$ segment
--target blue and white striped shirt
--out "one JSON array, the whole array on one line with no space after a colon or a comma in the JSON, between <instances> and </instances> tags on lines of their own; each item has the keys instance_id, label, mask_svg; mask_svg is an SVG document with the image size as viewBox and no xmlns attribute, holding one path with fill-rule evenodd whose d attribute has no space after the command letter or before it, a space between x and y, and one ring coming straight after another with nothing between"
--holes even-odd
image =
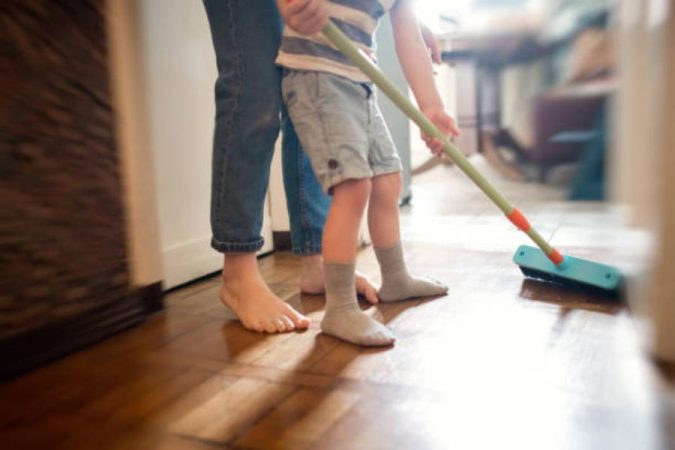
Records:
<instances>
[{"instance_id":1,"label":"blue and white striped shirt","mask_svg":"<svg viewBox=\"0 0 675 450\"><path fill-rule=\"evenodd\" d=\"M321 33L311 36L300 35L287 26L283 32L281 44L276 63L289 69L318 71L331 73L348 78L357 82L366 82L370 80L354 65L326 38ZM378 24L379 19L389 11L396 0L326 0L326 7L332 21L351 39L354 44L368 54L374 56L374 40L373 36Z\"/></svg>"}]
</instances>

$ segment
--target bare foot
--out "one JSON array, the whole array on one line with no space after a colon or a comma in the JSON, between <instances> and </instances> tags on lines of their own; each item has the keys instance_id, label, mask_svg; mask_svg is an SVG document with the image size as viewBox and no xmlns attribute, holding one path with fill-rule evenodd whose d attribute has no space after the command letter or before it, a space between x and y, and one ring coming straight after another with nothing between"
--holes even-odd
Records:
<instances>
[{"instance_id":1,"label":"bare foot","mask_svg":"<svg viewBox=\"0 0 675 450\"><path fill-rule=\"evenodd\" d=\"M323 261L321 255L308 255L302 257L302 268L300 282L300 292L310 294L321 294L325 292L323 266ZM375 304L379 302L377 294L377 290L369 278L357 271L355 281L357 293L365 297L368 302Z\"/></svg>"},{"instance_id":2,"label":"bare foot","mask_svg":"<svg viewBox=\"0 0 675 450\"><path fill-rule=\"evenodd\" d=\"M258 271L255 254L252 261L241 261L245 264L239 264L236 257L228 256L232 261L228 267L227 261L223 274L223 283L220 289L220 299L238 318L245 328L259 332L280 333L309 328L310 320L295 310L274 294L269 288ZM247 265L249 270L241 272Z\"/></svg>"},{"instance_id":3,"label":"bare foot","mask_svg":"<svg viewBox=\"0 0 675 450\"><path fill-rule=\"evenodd\" d=\"M323 263L321 255L306 255L301 257L302 263L300 282L300 292L308 294L321 294L325 292L324 281Z\"/></svg>"},{"instance_id":4,"label":"bare foot","mask_svg":"<svg viewBox=\"0 0 675 450\"><path fill-rule=\"evenodd\" d=\"M366 298L366 300L372 304L378 303L379 301L377 290L370 279L363 274L356 270L355 276L356 292Z\"/></svg>"}]
</instances>

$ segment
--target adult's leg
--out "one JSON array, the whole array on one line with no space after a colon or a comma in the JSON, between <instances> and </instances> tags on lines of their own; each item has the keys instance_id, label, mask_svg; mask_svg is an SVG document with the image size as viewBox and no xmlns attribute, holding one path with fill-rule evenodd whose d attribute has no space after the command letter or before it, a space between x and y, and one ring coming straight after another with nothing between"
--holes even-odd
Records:
<instances>
[{"instance_id":1,"label":"adult's leg","mask_svg":"<svg viewBox=\"0 0 675 450\"><path fill-rule=\"evenodd\" d=\"M294 310L271 292L260 274L255 255L264 241L260 235L263 207L269 179L269 167L279 129L279 110L281 103L279 88L281 71L273 64L279 44L280 26L274 1L251 2L244 0L204 0L212 35L219 73L215 88L216 108L212 171L211 223L213 235L212 247L225 254L221 298L237 315L245 327L259 331L279 332L308 327L309 320Z\"/></svg>"},{"instance_id":2,"label":"adult's leg","mask_svg":"<svg viewBox=\"0 0 675 450\"><path fill-rule=\"evenodd\" d=\"M283 177L289 216L292 248L293 253L302 256L302 266L300 284L300 288L302 292L315 294L324 292L324 278L321 254L321 244L323 229L330 204L330 197L324 193L314 174L309 160L302 148L300 142L285 106L282 106L282 159Z\"/></svg>"},{"instance_id":3,"label":"adult's leg","mask_svg":"<svg viewBox=\"0 0 675 450\"><path fill-rule=\"evenodd\" d=\"M330 205L330 197L324 193L313 172L311 164L301 145L285 106L282 106L282 164L285 189L290 222L292 249L295 254L304 255L316 255L321 253L322 248L321 244L323 229Z\"/></svg>"}]
</instances>

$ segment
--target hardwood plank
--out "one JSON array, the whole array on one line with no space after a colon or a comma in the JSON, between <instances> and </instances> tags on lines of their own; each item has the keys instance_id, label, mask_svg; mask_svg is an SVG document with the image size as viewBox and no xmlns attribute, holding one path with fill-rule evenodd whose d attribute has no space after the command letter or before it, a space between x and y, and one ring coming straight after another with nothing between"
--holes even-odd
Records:
<instances>
[{"instance_id":1,"label":"hardwood plank","mask_svg":"<svg viewBox=\"0 0 675 450\"><path fill-rule=\"evenodd\" d=\"M273 383L255 379L242 378L233 383L171 425L170 430L175 434L197 438L205 441L221 443L227 443L256 421L294 391L295 387L291 385Z\"/></svg>"},{"instance_id":2,"label":"hardwood plank","mask_svg":"<svg viewBox=\"0 0 675 450\"><path fill-rule=\"evenodd\" d=\"M168 312L160 312L151 317L144 325L114 337L102 343L97 347L97 351L91 353L90 357L98 358L102 360L119 357L127 357L133 354L140 355L146 351L163 346L175 339L211 322L211 317L199 317L183 314L172 314Z\"/></svg>"},{"instance_id":3,"label":"hardwood plank","mask_svg":"<svg viewBox=\"0 0 675 450\"><path fill-rule=\"evenodd\" d=\"M150 449L173 450L205 450L228 449L233 448L225 445L211 443L179 436L168 435L161 433L155 433L153 434L148 434L132 435L120 440L120 442L116 443L114 448L121 450L145 450Z\"/></svg>"},{"instance_id":4,"label":"hardwood plank","mask_svg":"<svg viewBox=\"0 0 675 450\"><path fill-rule=\"evenodd\" d=\"M88 417L113 419L119 422L132 425L156 416L174 401L192 390L206 379L213 376L212 372L190 369L163 370L160 374L149 372L136 377L118 388L100 396L80 410L80 414Z\"/></svg>"},{"instance_id":5,"label":"hardwood plank","mask_svg":"<svg viewBox=\"0 0 675 450\"><path fill-rule=\"evenodd\" d=\"M360 395L354 392L339 390L332 391L304 388L297 391L282 403L243 435L236 440L234 445L254 449L302 449L307 448L316 441L339 421L358 403Z\"/></svg>"},{"instance_id":6,"label":"hardwood plank","mask_svg":"<svg viewBox=\"0 0 675 450\"><path fill-rule=\"evenodd\" d=\"M236 320L229 320L224 322L212 321L190 332L183 334L170 342L163 348L168 352L196 356L203 358L228 362L249 363L259 358L293 336L291 333L268 335L246 330Z\"/></svg>"},{"instance_id":7,"label":"hardwood plank","mask_svg":"<svg viewBox=\"0 0 675 450\"><path fill-rule=\"evenodd\" d=\"M451 288L442 298L361 307L382 319L398 336L395 347L384 349L363 349L321 334L318 326L324 311L324 296L299 295L297 284L299 259L281 252L261 261L264 275L278 295L311 317L312 325L306 332L269 336L245 331L217 299L218 278L172 293L166 311L137 329L0 387L0 402L13 408L0 408L0 439L16 448L35 448L48 441L55 448L158 448L181 449L232 448L402 449L417 448L592 449L667 449L675 444L675 369L649 361L643 354L633 321L626 306L599 297L523 278L510 259L515 245L525 242L499 214L450 169L438 168L417 179L415 204L403 210L402 219L408 264L412 271L444 280ZM498 182L567 251L586 258L619 262L633 251L614 247L623 229L614 211L597 204L569 204L554 188ZM360 253L357 267L377 281L380 273L371 248ZM609 230L607 241L598 241L598 224Z\"/></svg>"}]
</instances>

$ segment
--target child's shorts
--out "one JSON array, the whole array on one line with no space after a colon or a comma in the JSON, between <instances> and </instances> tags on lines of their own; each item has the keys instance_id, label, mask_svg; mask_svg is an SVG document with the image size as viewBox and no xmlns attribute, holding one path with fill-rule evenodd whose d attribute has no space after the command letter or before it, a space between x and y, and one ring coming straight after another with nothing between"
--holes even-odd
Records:
<instances>
[{"instance_id":1,"label":"child's shorts","mask_svg":"<svg viewBox=\"0 0 675 450\"><path fill-rule=\"evenodd\" d=\"M331 193L332 187L347 179L362 179L401 171L401 162L375 99L374 88L371 84L358 83L342 77L322 72L286 70L282 83L283 97L300 141L312 163L313 169L324 191Z\"/></svg>"}]
</instances>

